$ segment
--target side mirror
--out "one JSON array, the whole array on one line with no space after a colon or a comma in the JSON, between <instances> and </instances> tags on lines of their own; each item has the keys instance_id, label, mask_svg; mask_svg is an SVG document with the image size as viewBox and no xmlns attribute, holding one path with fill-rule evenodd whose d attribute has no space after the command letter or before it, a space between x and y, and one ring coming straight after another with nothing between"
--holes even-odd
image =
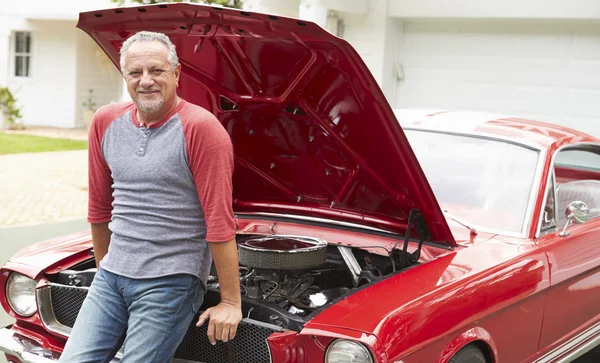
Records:
<instances>
[{"instance_id":1,"label":"side mirror","mask_svg":"<svg viewBox=\"0 0 600 363\"><path fill-rule=\"evenodd\" d=\"M574 201L569 204L565 211L565 215L567 218L567 222L563 230L559 234L560 237L568 236L570 233L566 230L569 225L574 224L583 224L589 220L589 210L585 202L579 201Z\"/></svg>"}]
</instances>

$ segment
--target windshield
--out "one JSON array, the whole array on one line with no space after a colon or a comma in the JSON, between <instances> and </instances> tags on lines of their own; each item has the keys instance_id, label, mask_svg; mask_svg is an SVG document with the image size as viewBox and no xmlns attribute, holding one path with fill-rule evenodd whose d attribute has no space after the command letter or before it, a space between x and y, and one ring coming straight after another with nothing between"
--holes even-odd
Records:
<instances>
[{"instance_id":1,"label":"windshield","mask_svg":"<svg viewBox=\"0 0 600 363\"><path fill-rule=\"evenodd\" d=\"M506 142L475 137L405 129L405 133L430 184L441 208L473 225L491 229L520 233L523 228L539 154L537 151Z\"/></svg>"}]
</instances>

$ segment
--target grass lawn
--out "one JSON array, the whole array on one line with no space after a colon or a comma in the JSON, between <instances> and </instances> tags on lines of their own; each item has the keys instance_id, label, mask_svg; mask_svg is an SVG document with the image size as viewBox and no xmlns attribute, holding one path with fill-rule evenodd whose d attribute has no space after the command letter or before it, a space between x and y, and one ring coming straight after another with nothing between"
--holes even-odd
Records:
<instances>
[{"instance_id":1,"label":"grass lawn","mask_svg":"<svg viewBox=\"0 0 600 363\"><path fill-rule=\"evenodd\" d=\"M52 151L78 150L87 149L87 141L74 140L27 135L17 134L12 134L0 133L0 155L6 154L23 153L30 153Z\"/></svg>"}]
</instances>

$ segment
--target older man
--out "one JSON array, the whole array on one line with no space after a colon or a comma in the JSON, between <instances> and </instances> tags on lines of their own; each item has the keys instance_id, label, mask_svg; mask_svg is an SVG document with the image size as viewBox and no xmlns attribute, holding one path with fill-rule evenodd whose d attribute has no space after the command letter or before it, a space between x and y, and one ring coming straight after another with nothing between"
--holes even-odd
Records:
<instances>
[{"instance_id":1,"label":"older man","mask_svg":"<svg viewBox=\"0 0 600 363\"><path fill-rule=\"evenodd\" d=\"M61 358L60 362L109 362L123 346L123 362L166 362L170 360L203 301L205 285L211 266L211 251L220 282L221 302L201 315L197 326L208 320L208 339L213 343L233 339L242 316L232 198L233 151L231 141L226 131L211 113L178 97L176 93L181 71L174 45L165 34L150 32L139 32L124 42L121 51L121 66L133 103L107 105L96 112L89 134L89 215L96 262L99 268Z\"/></svg>"}]
</instances>

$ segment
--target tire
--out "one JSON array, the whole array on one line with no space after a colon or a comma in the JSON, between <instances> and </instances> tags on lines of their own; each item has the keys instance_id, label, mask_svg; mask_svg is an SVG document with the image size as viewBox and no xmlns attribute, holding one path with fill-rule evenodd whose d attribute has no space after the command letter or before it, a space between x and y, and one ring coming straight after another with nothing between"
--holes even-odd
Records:
<instances>
[{"instance_id":1,"label":"tire","mask_svg":"<svg viewBox=\"0 0 600 363\"><path fill-rule=\"evenodd\" d=\"M486 360L481 350L474 345L468 345L462 349L452 357L449 363L486 363Z\"/></svg>"}]
</instances>

